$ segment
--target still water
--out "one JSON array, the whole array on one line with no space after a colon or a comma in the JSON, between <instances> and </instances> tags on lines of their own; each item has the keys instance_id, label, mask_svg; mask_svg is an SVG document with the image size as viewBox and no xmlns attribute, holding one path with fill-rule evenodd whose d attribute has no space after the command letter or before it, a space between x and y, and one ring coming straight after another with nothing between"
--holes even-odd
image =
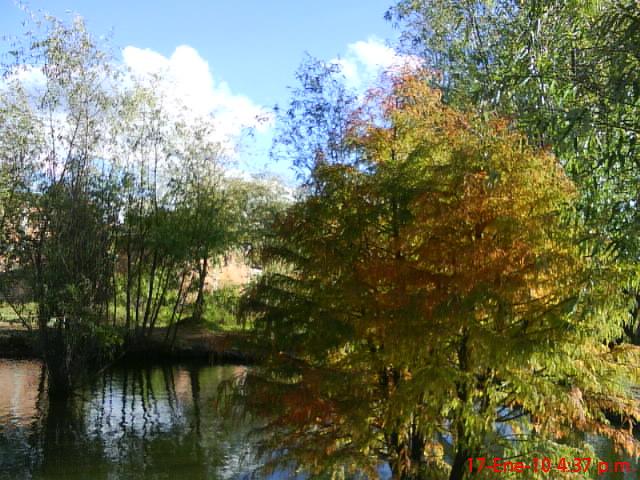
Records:
<instances>
[{"instance_id":1,"label":"still water","mask_svg":"<svg viewBox=\"0 0 640 480\"><path fill-rule=\"evenodd\" d=\"M260 422L244 415L239 406L230 409L220 408L222 384L246 373L245 367L190 364L120 366L109 370L79 392L72 401L62 404L48 401L42 365L39 361L0 360L0 480L143 480L182 479L186 480L249 479L260 464L255 431ZM601 458L620 460L607 441L590 439ZM640 472L620 473L597 476L603 480L627 480L640 478ZM270 480L301 478L282 470L266 478ZM390 478L388 467L380 467L379 478ZM637 469L638 465L635 459L626 459Z\"/></svg>"},{"instance_id":2,"label":"still water","mask_svg":"<svg viewBox=\"0 0 640 480\"><path fill-rule=\"evenodd\" d=\"M0 360L0 479L124 480L129 479L245 479L257 466L257 455L249 433L253 421L238 415L226 415L216 405L221 383L245 372L243 367L190 365L118 367L107 372L96 381L82 390L69 404L54 404L46 398L42 365L36 361ZM284 472L270 478L287 478Z\"/></svg>"}]
</instances>

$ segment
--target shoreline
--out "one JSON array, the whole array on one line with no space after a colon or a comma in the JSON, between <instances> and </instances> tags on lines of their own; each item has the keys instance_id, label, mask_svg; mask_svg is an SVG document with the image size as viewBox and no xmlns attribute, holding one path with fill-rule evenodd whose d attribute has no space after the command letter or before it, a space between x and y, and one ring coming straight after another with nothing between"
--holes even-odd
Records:
<instances>
[{"instance_id":1,"label":"shoreline","mask_svg":"<svg viewBox=\"0 0 640 480\"><path fill-rule=\"evenodd\" d=\"M209 363L248 365L256 364L259 356L242 350L237 346L245 342L247 334L243 332L213 332L204 329L184 328L184 332L178 331L176 342L172 348L168 347L163 341L166 329L159 329L149 338L141 342L129 345L116 363L127 361L151 360L155 361L162 360L180 361L185 360L205 361ZM0 358L9 359L43 359L37 344L38 332L21 329L2 329L0 333Z\"/></svg>"}]
</instances>

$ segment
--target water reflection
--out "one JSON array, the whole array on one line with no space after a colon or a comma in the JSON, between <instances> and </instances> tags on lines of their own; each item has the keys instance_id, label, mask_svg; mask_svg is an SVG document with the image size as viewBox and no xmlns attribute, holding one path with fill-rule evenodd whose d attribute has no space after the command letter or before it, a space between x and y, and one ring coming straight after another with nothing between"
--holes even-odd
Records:
<instances>
[{"instance_id":1,"label":"water reflection","mask_svg":"<svg viewBox=\"0 0 640 480\"><path fill-rule=\"evenodd\" d=\"M195 365L145 365L121 367L109 370L83 389L69 402L61 403L50 401L45 391L46 380L40 362L0 360L0 480L28 479L37 480L118 480L141 479L145 480L182 479L186 480L245 479L257 469L256 437L249 435L258 422L244 416L224 417L225 409L215 409L221 383L245 373L244 367ZM635 468L635 460L622 457L612 450L610 442L592 437L589 441L603 459L630 461ZM598 478L616 480L638 478L636 474L611 473ZM283 470L271 476L271 480L299 478ZM390 478L390 472L386 465L379 470L379 478Z\"/></svg>"},{"instance_id":2,"label":"water reflection","mask_svg":"<svg viewBox=\"0 0 640 480\"><path fill-rule=\"evenodd\" d=\"M30 423L34 417L38 416L37 412L38 388L42 370L40 362L34 361L12 361L0 359L0 405L0 425L5 425L9 422L24 426L24 422Z\"/></svg>"},{"instance_id":3,"label":"water reflection","mask_svg":"<svg viewBox=\"0 0 640 480\"><path fill-rule=\"evenodd\" d=\"M256 466L252 444L247 440L251 422L224 419L214 404L218 398L220 383L244 372L240 367L202 366L195 365L122 367L108 371L69 402L61 403L50 401L46 398L42 368L38 362L0 361L0 455L0 479L28 478L33 479L198 479L245 478Z\"/></svg>"}]
</instances>

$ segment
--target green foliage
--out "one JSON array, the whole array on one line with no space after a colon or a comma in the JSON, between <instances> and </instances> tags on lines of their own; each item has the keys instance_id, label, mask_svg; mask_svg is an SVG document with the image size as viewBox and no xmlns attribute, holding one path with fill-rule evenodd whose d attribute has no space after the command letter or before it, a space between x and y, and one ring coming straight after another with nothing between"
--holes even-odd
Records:
<instances>
[{"instance_id":1,"label":"green foliage","mask_svg":"<svg viewBox=\"0 0 640 480\"><path fill-rule=\"evenodd\" d=\"M240 286L226 286L212 290L208 295L205 313L205 317L211 328L227 330L240 329L242 326L239 321L238 314L238 308L241 292Z\"/></svg>"},{"instance_id":2,"label":"green foliage","mask_svg":"<svg viewBox=\"0 0 640 480\"><path fill-rule=\"evenodd\" d=\"M589 258L577 240L583 227L570 208L576 191L551 153L531 147L500 118L460 113L442 103L439 93L429 88L424 72L404 72L389 76L351 115L347 145L355 162L316 163L309 178L307 195L287 210L277 225L277 237L263 252L271 267L243 300L243 309L254 317L267 360L258 377L247 381L248 404L270 418L275 432L269 446L280 450L273 462L291 462L314 474L345 468L375 476L378 463L388 461L396 478L462 478L468 457L557 450L559 444L582 444L575 431L611 437L619 447L633 451L638 446L630 433L612 428L605 415L614 411L628 420L639 417L629 386L634 380L635 349L605 346L620 335L627 305L613 297L618 273L614 265Z\"/></svg>"},{"instance_id":3,"label":"green foliage","mask_svg":"<svg viewBox=\"0 0 640 480\"><path fill-rule=\"evenodd\" d=\"M139 79L114 67L107 49L90 35L80 17L68 23L48 16L36 21L23 40L12 45L2 71L0 91L0 264L3 269L0 296L9 300L11 289L4 284L19 272L27 280L30 300L35 301L42 347L52 383L52 391L69 392L97 354L96 342L108 351L120 349L120 338L109 333L123 330L127 346L150 337L159 319L175 326L185 309L200 317L205 308L204 288L209 262L214 262L232 247L248 253L259 242L269 218L278 208L280 194L266 182L240 181L226 176L226 147L219 142L212 116L186 116L169 109L158 85L162 78ZM215 305L227 316L227 305ZM51 328L52 318L59 326ZM22 308L15 303L14 313Z\"/></svg>"},{"instance_id":4,"label":"green foliage","mask_svg":"<svg viewBox=\"0 0 640 480\"><path fill-rule=\"evenodd\" d=\"M637 215L639 150L637 146L640 112L640 55L640 10L635 0L521 2L511 1L440 1L402 0L389 10L388 16L402 25L407 46L427 60L428 65L436 70L447 101L460 107L489 111L496 110L508 117L537 145L552 148L580 190L579 209L589 227L585 235L595 254L616 255L619 260L636 265L640 250ZM638 338L637 290L624 284L619 287L636 302L627 332L635 342Z\"/></svg>"}]
</instances>

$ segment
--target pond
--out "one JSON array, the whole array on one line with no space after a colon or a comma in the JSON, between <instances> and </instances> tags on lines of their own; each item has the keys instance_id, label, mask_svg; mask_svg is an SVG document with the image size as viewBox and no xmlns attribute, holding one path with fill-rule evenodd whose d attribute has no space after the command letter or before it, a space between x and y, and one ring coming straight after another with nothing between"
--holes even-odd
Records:
<instances>
[{"instance_id":1,"label":"pond","mask_svg":"<svg viewBox=\"0 0 640 480\"><path fill-rule=\"evenodd\" d=\"M179 364L143 364L120 366L110 369L80 391L70 403L58 404L47 399L42 364L36 360L0 360L0 480L30 479L45 480L134 480L182 479L187 480L248 479L260 463L254 431L260 420L248 418L237 405L232 416L228 409L219 408L221 383L245 374L247 368L238 366L215 366L191 363ZM602 458L617 459L608 442L591 440ZM620 479L638 478L637 473L604 475L597 478ZM278 472L267 478L271 480L296 478L289 472ZM381 468L380 478L389 478L388 468Z\"/></svg>"},{"instance_id":2,"label":"pond","mask_svg":"<svg viewBox=\"0 0 640 480\"><path fill-rule=\"evenodd\" d=\"M0 360L0 479L63 479L67 480L134 479L237 479L246 477L257 467L255 447L249 435L252 421L237 415L226 416L216 406L221 382L243 374L244 366L211 366L192 364L117 367L106 372L96 381L79 392L72 402L57 404L47 401L41 362L34 361ZM289 478L284 471L270 478Z\"/></svg>"}]
</instances>

